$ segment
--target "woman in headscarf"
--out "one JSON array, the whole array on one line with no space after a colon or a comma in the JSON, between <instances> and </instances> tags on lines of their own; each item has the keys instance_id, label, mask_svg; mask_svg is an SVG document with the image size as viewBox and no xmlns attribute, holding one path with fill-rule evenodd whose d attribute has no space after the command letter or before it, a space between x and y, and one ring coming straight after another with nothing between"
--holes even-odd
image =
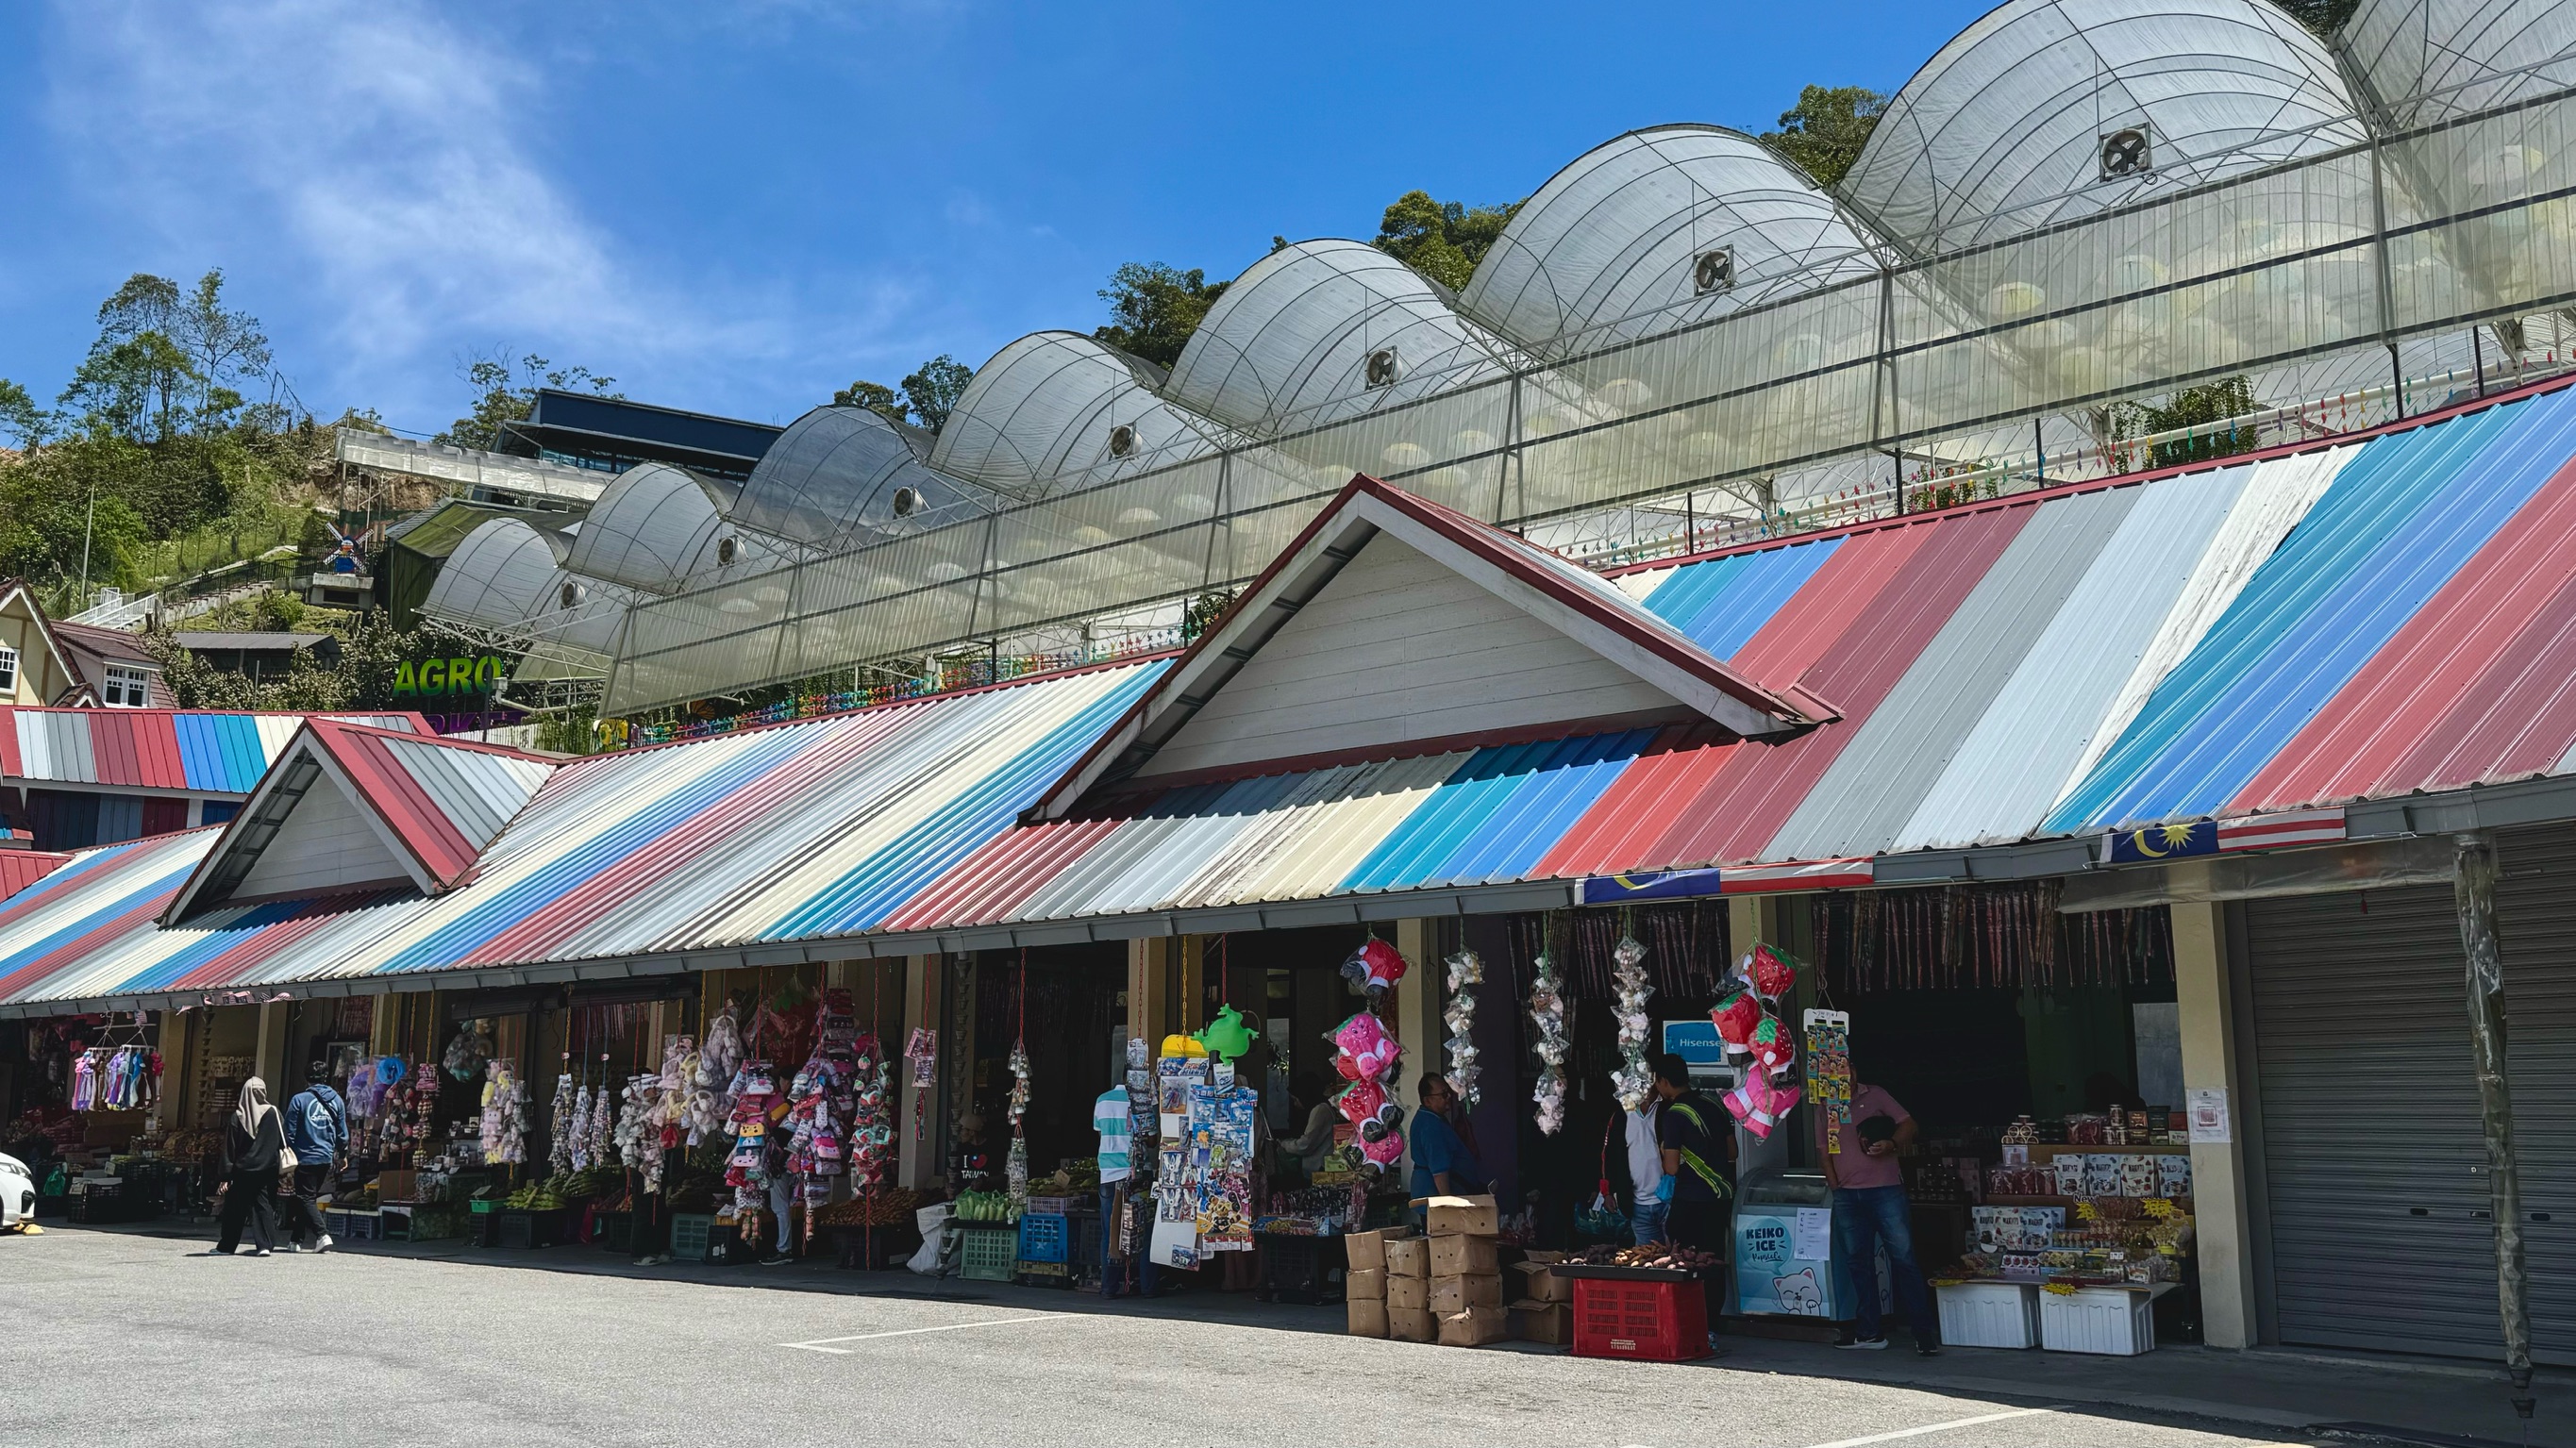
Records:
<instances>
[{"instance_id":1,"label":"woman in headscarf","mask_svg":"<svg viewBox=\"0 0 2576 1448\"><path fill-rule=\"evenodd\" d=\"M245 1081L238 1095L236 1109L227 1123L222 1161L223 1179L217 1189L222 1198L217 1254L231 1254L237 1251L246 1217L252 1227L253 1257L270 1256L274 1243L276 1223L275 1199L281 1172L281 1155L285 1148L283 1123L276 1108L268 1101L264 1080L255 1076Z\"/></svg>"}]
</instances>

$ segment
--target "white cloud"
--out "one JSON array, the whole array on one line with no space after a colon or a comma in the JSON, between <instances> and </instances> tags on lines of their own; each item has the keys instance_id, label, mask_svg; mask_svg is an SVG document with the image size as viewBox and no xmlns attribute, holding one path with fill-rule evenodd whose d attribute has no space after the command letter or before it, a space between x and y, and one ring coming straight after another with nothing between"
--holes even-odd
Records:
<instances>
[{"instance_id":1,"label":"white cloud","mask_svg":"<svg viewBox=\"0 0 2576 1448\"><path fill-rule=\"evenodd\" d=\"M710 316L703 294L638 277L609 236L548 176L529 143L547 123L539 77L499 44L407 0L206 0L196 4L57 0L51 73L53 115L90 177L119 207L195 252L245 271L304 276L317 310L339 317L334 349L354 377L444 373L459 347L501 338L632 375L635 364L688 357L777 355L785 346L782 327Z\"/></svg>"}]
</instances>

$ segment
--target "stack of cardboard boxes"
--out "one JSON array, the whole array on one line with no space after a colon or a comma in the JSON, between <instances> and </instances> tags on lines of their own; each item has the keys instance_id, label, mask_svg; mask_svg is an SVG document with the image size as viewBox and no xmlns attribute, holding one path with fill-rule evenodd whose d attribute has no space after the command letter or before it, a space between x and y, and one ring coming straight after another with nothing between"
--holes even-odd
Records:
<instances>
[{"instance_id":1,"label":"stack of cardboard boxes","mask_svg":"<svg viewBox=\"0 0 2576 1448\"><path fill-rule=\"evenodd\" d=\"M1508 1322L1497 1243L1498 1210L1492 1198L1434 1197L1425 1201L1428 1236L1415 1236L1409 1227L1355 1234L1347 1239L1348 1273L1346 1292L1349 1332L1355 1335L1475 1347L1506 1337Z\"/></svg>"}]
</instances>

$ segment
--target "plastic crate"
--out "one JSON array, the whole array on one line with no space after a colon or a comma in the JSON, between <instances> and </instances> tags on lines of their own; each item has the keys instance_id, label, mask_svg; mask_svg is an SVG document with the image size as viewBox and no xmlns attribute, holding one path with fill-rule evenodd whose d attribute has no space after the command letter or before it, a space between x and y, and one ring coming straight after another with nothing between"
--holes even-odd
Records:
<instances>
[{"instance_id":1,"label":"plastic crate","mask_svg":"<svg viewBox=\"0 0 2576 1448\"><path fill-rule=\"evenodd\" d=\"M381 1211L353 1211L337 1214L344 1218L346 1229L345 1235L348 1240L363 1241L383 1240L385 1235L385 1222ZM334 1231L333 1236L339 1237L345 1234Z\"/></svg>"},{"instance_id":2,"label":"plastic crate","mask_svg":"<svg viewBox=\"0 0 2576 1448\"><path fill-rule=\"evenodd\" d=\"M837 1267L856 1270L886 1270L901 1264L919 1248L921 1241L918 1233L905 1225L867 1226L836 1225L830 1228L837 1252Z\"/></svg>"},{"instance_id":3,"label":"plastic crate","mask_svg":"<svg viewBox=\"0 0 2576 1448\"><path fill-rule=\"evenodd\" d=\"M111 1224L126 1220L124 1198L121 1183L108 1181L95 1181L87 1184L81 1192L70 1197L70 1219L74 1224L91 1225Z\"/></svg>"},{"instance_id":4,"label":"plastic crate","mask_svg":"<svg viewBox=\"0 0 2576 1448\"><path fill-rule=\"evenodd\" d=\"M1023 1263L1061 1265L1068 1262L1071 1236L1066 1216L1059 1213L1041 1213L1034 1211L1023 1215L1018 1226L1017 1259Z\"/></svg>"},{"instance_id":5,"label":"plastic crate","mask_svg":"<svg viewBox=\"0 0 2576 1448\"><path fill-rule=\"evenodd\" d=\"M675 1214L671 1220L671 1243L670 1254L677 1262L702 1262L707 1260L709 1245L713 1236L714 1218L711 1214Z\"/></svg>"},{"instance_id":6,"label":"plastic crate","mask_svg":"<svg viewBox=\"0 0 2576 1448\"><path fill-rule=\"evenodd\" d=\"M1260 1280L1256 1295L1262 1299L1302 1305L1323 1305L1344 1300L1340 1272L1344 1262L1336 1239L1266 1233L1259 1236Z\"/></svg>"},{"instance_id":7,"label":"plastic crate","mask_svg":"<svg viewBox=\"0 0 2576 1448\"><path fill-rule=\"evenodd\" d=\"M465 1219L465 1234L470 1245L479 1248L497 1248L501 1243L501 1227L502 1213L496 1210L471 1212Z\"/></svg>"},{"instance_id":8,"label":"plastic crate","mask_svg":"<svg viewBox=\"0 0 2576 1448\"><path fill-rule=\"evenodd\" d=\"M1577 1278L1573 1286L1574 1356L1673 1361L1695 1360L1709 1355L1705 1289L1698 1281L1641 1281Z\"/></svg>"},{"instance_id":9,"label":"plastic crate","mask_svg":"<svg viewBox=\"0 0 2576 1448\"><path fill-rule=\"evenodd\" d=\"M1061 1216L1070 1214L1077 1204L1077 1198L1061 1196L1031 1196L1026 1199L1025 1213Z\"/></svg>"},{"instance_id":10,"label":"plastic crate","mask_svg":"<svg viewBox=\"0 0 2576 1448\"><path fill-rule=\"evenodd\" d=\"M2082 1288L2070 1293L2040 1291L2038 1308L2040 1345L2046 1350L2105 1355L2139 1355L2155 1348L2151 1294L2122 1288Z\"/></svg>"},{"instance_id":11,"label":"plastic crate","mask_svg":"<svg viewBox=\"0 0 2576 1448\"><path fill-rule=\"evenodd\" d=\"M1013 1278L1016 1263L1017 1233L1008 1224L958 1223L960 1242L960 1275L969 1280L1009 1283Z\"/></svg>"},{"instance_id":12,"label":"plastic crate","mask_svg":"<svg viewBox=\"0 0 2576 1448\"><path fill-rule=\"evenodd\" d=\"M554 1247L563 1241L571 1224L568 1209L519 1211L505 1210L499 1214L498 1246L507 1249L534 1249Z\"/></svg>"},{"instance_id":13,"label":"plastic crate","mask_svg":"<svg viewBox=\"0 0 2576 1448\"><path fill-rule=\"evenodd\" d=\"M2023 1349L2035 1347L2039 1339L2038 1289L2035 1285L2006 1283L1960 1283L1936 1288L1941 1343L1948 1346Z\"/></svg>"},{"instance_id":14,"label":"plastic crate","mask_svg":"<svg viewBox=\"0 0 2576 1448\"><path fill-rule=\"evenodd\" d=\"M590 1241L608 1252L632 1253L636 1215L628 1211L593 1212Z\"/></svg>"}]
</instances>

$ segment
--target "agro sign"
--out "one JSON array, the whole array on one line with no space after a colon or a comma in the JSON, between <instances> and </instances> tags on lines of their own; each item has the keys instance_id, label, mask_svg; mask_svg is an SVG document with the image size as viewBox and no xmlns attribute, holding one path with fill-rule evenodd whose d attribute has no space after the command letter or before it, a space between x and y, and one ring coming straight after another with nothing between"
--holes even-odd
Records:
<instances>
[{"instance_id":1,"label":"agro sign","mask_svg":"<svg viewBox=\"0 0 2576 1448\"><path fill-rule=\"evenodd\" d=\"M406 660L398 665L392 691L398 696L431 697L492 694L508 681L502 659L489 655L480 657L433 658L414 663Z\"/></svg>"}]
</instances>

